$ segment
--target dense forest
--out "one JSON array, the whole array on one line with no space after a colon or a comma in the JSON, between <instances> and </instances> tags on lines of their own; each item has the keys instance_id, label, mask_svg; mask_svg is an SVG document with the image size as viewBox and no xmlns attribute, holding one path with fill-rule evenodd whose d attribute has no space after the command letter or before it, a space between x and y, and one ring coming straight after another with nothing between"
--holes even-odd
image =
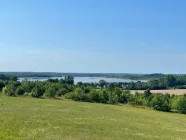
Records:
<instances>
[{"instance_id":1,"label":"dense forest","mask_svg":"<svg viewBox=\"0 0 186 140\"><path fill-rule=\"evenodd\" d=\"M179 96L166 94L151 94L151 89L158 89L181 88L185 88L186 82L186 76L181 76L167 75L162 78L158 80L152 80L147 82L143 82L137 81L139 82L121 83L108 83L102 80L98 83L84 83L80 82L74 85L74 78L71 76L66 76L60 79L49 79L46 81L29 81L26 79L21 82L17 81L17 77L10 75L6 75L0 74L0 90L2 90L2 94L9 96L28 96L36 98L66 98L78 101L94 102L110 104L127 104L150 107L157 110L164 111L171 111L183 113L186 113L186 95ZM131 94L130 90L134 89L144 89L145 91L143 94L139 93Z\"/></svg>"}]
</instances>

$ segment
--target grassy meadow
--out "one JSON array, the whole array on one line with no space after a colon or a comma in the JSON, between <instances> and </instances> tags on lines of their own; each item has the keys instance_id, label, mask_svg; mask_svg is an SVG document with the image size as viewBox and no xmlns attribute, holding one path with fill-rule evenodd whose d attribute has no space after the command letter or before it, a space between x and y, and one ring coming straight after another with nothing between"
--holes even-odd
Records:
<instances>
[{"instance_id":1,"label":"grassy meadow","mask_svg":"<svg viewBox=\"0 0 186 140\"><path fill-rule=\"evenodd\" d=\"M0 95L0 139L3 140L125 140L161 140L186 140L186 115L170 113L160 112L152 110L145 108L141 108L126 106L113 105L109 105L93 103L77 102L69 100L42 99L38 99L26 97L9 97Z\"/></svg>"}]
</instances>

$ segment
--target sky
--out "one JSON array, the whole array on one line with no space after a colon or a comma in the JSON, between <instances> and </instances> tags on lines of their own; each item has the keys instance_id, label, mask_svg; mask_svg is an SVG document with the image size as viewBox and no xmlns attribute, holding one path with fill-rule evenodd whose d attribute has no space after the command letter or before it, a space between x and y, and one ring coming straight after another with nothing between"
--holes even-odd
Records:
<instances>
[{"instance_id":1,"label":"sky","mask_svg":"<svg viewBox=\"0 0 186 140\"><path fill-rule=\"evenodd\" d=\"M186 73L186 0L107 0L0 0L0 71L16 71L49 72L59 72L114 73L172 73L176 74L181 73Z\"/></svg>"}]
</instances>

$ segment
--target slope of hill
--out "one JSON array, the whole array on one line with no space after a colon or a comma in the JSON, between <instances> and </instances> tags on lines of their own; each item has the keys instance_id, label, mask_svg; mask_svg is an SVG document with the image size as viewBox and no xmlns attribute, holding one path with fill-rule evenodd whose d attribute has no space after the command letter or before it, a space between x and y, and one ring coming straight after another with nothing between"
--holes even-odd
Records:
<instances>
[{"instance_id":1,"label":"slope of hill","mask_svg":"<svg viewBox=\"0 0 186 140\"><path fill-rule=\"evenodd\" d=\"M48 139L57 140L117 140L121 140L125 139L130 140L179 140L184 140L186 137L186 115L160 112L148 109L139 108L126 106L108 105L92 103L75 102L70 100L37 99L32 98L20 97L10 97L0 96L0 139L21 140L29 139L50 140Z\"/></svg>"}]
</instances>

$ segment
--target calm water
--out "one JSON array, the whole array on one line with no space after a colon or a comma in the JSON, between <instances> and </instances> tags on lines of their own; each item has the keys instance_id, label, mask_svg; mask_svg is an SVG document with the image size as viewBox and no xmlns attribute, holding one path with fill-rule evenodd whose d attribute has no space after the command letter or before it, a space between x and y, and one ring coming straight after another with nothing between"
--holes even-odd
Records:
<instances>
[{"instance_id":1,"label":"calm water","mask_svg":"<svg viewBox=\"0 0 186 140\"><path fill-rule=\"evenodd\" d=\"M113 82L133 82L131 81L136 82L140 80L121 79L117 78L113 78L97 77L74 77L74 80L75 84L79 82L83 82L83 83L87 82L90 83L94 82L92 83L97 83L101 80L105 80L105 81L110 83ZM40 77L30 77L32 78L28 78L28 80L33 81L45 81L49 78L47 77L42 77L44 78ZM60 79L63 77L52 77L53 79L58 78L56 79ZM19 78L19 81L21 81L25 78ZM141 80L139 81L146 82L146 80L145 80Z\"/></svg>"}]
</instances>

